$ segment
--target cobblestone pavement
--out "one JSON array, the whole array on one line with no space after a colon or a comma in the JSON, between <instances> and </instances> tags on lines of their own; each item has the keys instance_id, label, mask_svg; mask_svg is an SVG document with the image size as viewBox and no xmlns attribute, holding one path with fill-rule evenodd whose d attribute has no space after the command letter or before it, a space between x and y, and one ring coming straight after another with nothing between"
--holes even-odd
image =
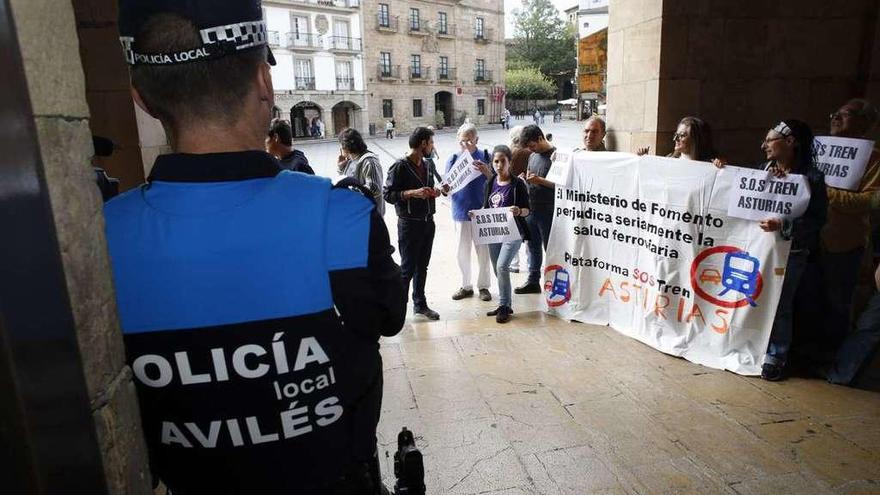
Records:
<instances>
[{"instance_id":1,"label":"cobblestone pavement","mask_svg":"<svg viewBox=\"0 0 880 495\"><path fill-rule=\"evenodd\" d=\"M437 323L411 317L399 336L381 341L386 386L378 440L386 484L393 487L393 457L397 433L403 425L414 431L425 458L428 494L837 494L880 494L880 394L830 385L816 379L793 378L778 384L706 368L666 355L604 327L567 322L538 312L539 296L514 296L515 319L502 327L483 314L496 303L472 299L456 302L449 298L461 283L454 253L455 245L448 204L441 200L436 218L438 228L427 286L428 301L442 316ZM337 149L333 142L301 146L319 174L332 175ZM392 141L376 140L367 143L381 154L385 168L406 150L406 139L400 136ZM577 122L547 125L561 148L572 148L581 139ZM455 149L455 134L440 132L435 140L442 159ZM481 130L481 148L505 141L505 132L497 128ZM396 222L392 207L385 218L394 239ZM514 275L514 286L524 281L524 274Z\"/></svg>"}]
</instances>

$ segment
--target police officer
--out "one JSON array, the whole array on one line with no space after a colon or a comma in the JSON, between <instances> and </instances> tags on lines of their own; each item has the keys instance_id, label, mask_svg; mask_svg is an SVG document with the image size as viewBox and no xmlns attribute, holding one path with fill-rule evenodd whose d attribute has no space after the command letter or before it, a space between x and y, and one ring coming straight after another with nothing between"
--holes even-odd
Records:
<instances>
[{"instance_id":1,"label":"police officer","mask_svg":"<svg viewBox=\"0 0 880 495\"><path fill-rule=\"evenodd\" d=\"M264 494L373 494L381 491L375 442L382 392L382 367L377 343L379 335L394 335L402 328L406 302L386 229L370 198L346 184L334 186L327 179L281 170L278 161L262 149L274 102L269 63L273 62L259 0L120 0L120 28L136 103L163 123L174 153L158 157L145 185L111 200L105 208L106 228L128 361L135 375L153 474L177 495Z\"/></svg>"}]
</instances>

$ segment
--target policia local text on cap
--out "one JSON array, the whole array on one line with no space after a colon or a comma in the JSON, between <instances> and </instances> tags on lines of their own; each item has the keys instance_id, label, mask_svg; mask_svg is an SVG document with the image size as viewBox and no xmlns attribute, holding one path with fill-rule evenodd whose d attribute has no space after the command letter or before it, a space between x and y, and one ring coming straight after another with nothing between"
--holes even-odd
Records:
<instances>
[{"instance_id":1,"label":"policia local text on cap","mask_svg":"<svg viewBox=\"0 0 880 495\"><path fill-rule=\"evenodd\" d=\"M376 429L381 408L382 370L377 338L400 332L405 316L405 298L386 229L370 198L348 182L335 186L327 179L282 170L276 160L262 150L274 102L266 29L258 0L120 0L121 45L131 68L133 98L143 109L161 121L175 153L158 157L146 184L113 199L105 206L106 230L128 363L134 372L153 475L178 495L263 494L374 494L382 492L376 452Z\"/></svg>"}]
</instances>

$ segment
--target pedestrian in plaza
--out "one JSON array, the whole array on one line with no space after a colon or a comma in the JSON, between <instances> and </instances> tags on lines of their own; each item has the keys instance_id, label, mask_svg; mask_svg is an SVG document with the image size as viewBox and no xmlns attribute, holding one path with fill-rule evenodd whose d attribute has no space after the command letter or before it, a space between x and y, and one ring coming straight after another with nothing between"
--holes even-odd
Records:
<instances>
[{"instance_id":1,"label":"pedestrian in plaza","mask_svg":"<svg viewBox=\"0 0 880 495\"><path fill-rule=\"evenodd\" d=\"M510 123L511 115L510 111L506 108L504 108L501 118L502 124L502 129L510 130Z\"/></svg>"},{"instance_id":2,"label":"pedestrian in plaza","mask_svg":"<svg viewBox=\"0 0 880 495\"><path fill-rule=\"evenodd\" d=\"M484 301L491 301L489 289L491 283L490 268L490 257L488 249L485 245L475 245L473 237L469 212L480 208L483 203L483 190L488 178L491 174L490 163L492 158L487 149L478 149L479 138L476 127L472 124L463 124L458 130L457 136L461 148L460 152L452 155L447 159L445 170L447 175L462 153L469 153L474 161L474 167L479 169L483 174L469 183L460 190L451 195L452 213L457 239L457 260L462 282L460 288L451 296L454 301L474 296L472 281L472 251L476 252L478 268L477 277L477 287L480 299Z\"/></svg>"},{"instance_id":3,"label":"pedestrian in plaza","mask_svg":"<svg viewBox=\"0 0 880 495\"><path fill-rule=\"evenodd\" d=\"M269 131L265 141L265 148L267 152L275 156L279 161L282 168L288 170L296 172L301 172L310 175L314 175L314 171L310 166L307 158L303 152L293 148L292 137L292 130L290 125L286 120L276 119L270 123Z\"/></svg>"},{"instance_id":4,"label":"pedestrian in plaza","mask_svg":"<svg viewBox=\"0 0 880 495\"><path fill-rule=\"evenodd\" d=\"M105 207L105 227L126 361L133 373L152 477L176 494L282 494L381 493L376 436L383 390L378 336L398 334L406 317L403 292L385 224L368 197L344 184L336 188L329 179L285 171L263 148L275 97L269 65L275 62L267 46L260 0L120 0L118 24L136 104L164 125L172 152L157 157L146 184L112 199ZM318 383L307 393L295 386ZM215 36L235 31L236 37Z\"/></svg>"},{"instance_id":5,"label":"pedestrian in plaza","mask_svg":"<svg viewBox=\"0 0 880 495\"><path fill-rule=\"evenodd\" d=\"M354 179L369 190L376 205L376 208L380 215L384 215L385 205L383 194L383 173L379 157L368 149L360 132L355 129L346 128L338 136L341 148L337 166L340 174Z\"/></svg>"},{"instance_id":6,"label":"pedestrian in plaza","mask_svg":"<svg viewBox=\"0 0 880 495\"><path fill-rule=\"evenodd\" d=\"M425 292L428 266L431 258L434 237L436 228L433 218L435 211L435 199L440 193L434 186L434 176L430 164L424 159L431 156L434 148L433 131L425 127L417 127L411 135L408 142L410 149L405 157L395 162L389 170L384 188L384 197L387 202L394 205L398 219L398 242L401 259L401 276L408 295L411 282L413 287L412 296L414 314L420 314L431 320L439 320L439 314L428 307Z\"/></svg>"},{"instance_id":7,"label":"pedestrian in plaza","mask_svg":"<svg viewBox=\"0 0 880 495\"><path fill-rule=\"evenodd\" d=\"M821 254L818 259L821 267L822 281L819 286L825 290L816 295L824 302L824 317L821 347L833 352L850 330L854 291L859 279L859 273L868 250L871 225L872 200L876 198L880 189L880 150L874 149L857 189L852 191L827 186L828 202L828 218L821 235L822 245ZM847 102L830 116L830 132L831 136L865 139L878 120L878 111L869 101L861 99L855 99Z\"/></svg>"},{"instance_id":8,"label":"pedestrian in plaza","mask_svg":"<svg viewBox=\"0 0 880 495\"><path fill-rule=\"evenodd\" d=\"M793 337L794 298L811 252L816 252L820 244L820 233L826 218L828 204L824 176L815 166L813 150L813 134L808 125L797 120L787 118L768 131L761 147L768 161L763 167L779 178L789 174L802 174L810 185L811 196L807 210L801 217L794 219L769 218L759 224L765 232L778 232L783 239L791 241L791 248L785 270L785 276L771 332L770 339L762 370L762 378L771 381L777 381L785 378L785 369Z\"/></svg>"},{"instance_id":9,"label":"pedestrian in plaza","mask_svg":"<svg viewBox=\"0 0 880 495\"><path fill-rule=\"evenodd\" d=\"M583 139L584 149L588 151L607 151L604 143L604 139L606 134L606 125L604 120L597 116L592 116L585 122L583 130Z\"/></svg>"},{"instance_id":10,"label":"pedestrian in plaza","mask_svg":"<svg viewBox=\"0 0 880 495\"><path fill-rule=\"evenodd\" d=\"M497 323L507 323L513 313L511 292L510 265L523 242L529 240L529 230L525 220L530 211L528 189L524 180L510 174L512 155L511 149L504 145L494 147L492 161L494 173L484 186L483 208L510 208L510 213L514 216L520 239L488 245L499 288L499 305L495 310L488 312L486 316L495 316Z\"/></svg>"},{"instance_id":11,"label":"pedestrian in plaza","mask_svg":"<svg viewBox=\"0 0 880 495\"><path fill-rule=\"evenodd\" d=\"M389 119L385 124L385 133L386 139L393 139L394 125Z\"/></svg>"},{"instance_id":12,"label":"pedestrian in plaza","mask_svg":"<svg viewBox=\"0 0 880 495\"><path fill-rule=\"evenodd\" d=\"M538 126L541 122L541 115L540 111L536 108L534 113L533 116L534 125Z\"/></svg>"},{"instance_id":13,"label":"pedestrian in plaza","mask_svg":"<svg viewBox=\"0 0 880 495\"><path fill-rule=\"evenodd\" d=\"M532 152L529 158L526 179L528 185L531 213L526 219L529 230L528 250L529 254L529 275L526 283L515 289L515 294L541 293L540 282L543 258L543 250L546 250L553 221L553 215L555 184L545 179L552 163L551 158L556 149L546 140L542 131L538 126L528 126L523 129L521 136L521 144Z\"/></svg>"}]
</instances>

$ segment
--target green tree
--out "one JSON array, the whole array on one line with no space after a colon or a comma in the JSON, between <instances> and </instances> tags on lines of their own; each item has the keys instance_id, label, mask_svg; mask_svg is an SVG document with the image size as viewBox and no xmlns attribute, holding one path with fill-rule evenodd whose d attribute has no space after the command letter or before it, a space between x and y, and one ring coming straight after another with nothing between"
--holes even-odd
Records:
<instances>
[{"instance_id":1,"label":"green tree","mask_svg":"<svg viewBox=\"0 0 880 495\"><path fill-rule=\"evenodd\" d=\"M518 100L533 100L538 99L553 98L556 93L556 88L553 82L541 73L538 69L532 68L526 68L522 69L510 69L506 71L505 78L505 82L508 98Z\"/></svg>"},{"instance_id":2,"label":"green tree","mask_svg":"<svg viewBox=\"0 0 880 495\"><path fill-rule=\"evenodd\" d=\"M515 28L513 42L507 58L509 68L517 68L525 66L537 67L544 75L554 78L564 74L573 73L576 67L576 54L577 38L574 28L562 19L558 10L549 0L522 0L522 7L513 10Z\"/></svg>"}]
</instances>

